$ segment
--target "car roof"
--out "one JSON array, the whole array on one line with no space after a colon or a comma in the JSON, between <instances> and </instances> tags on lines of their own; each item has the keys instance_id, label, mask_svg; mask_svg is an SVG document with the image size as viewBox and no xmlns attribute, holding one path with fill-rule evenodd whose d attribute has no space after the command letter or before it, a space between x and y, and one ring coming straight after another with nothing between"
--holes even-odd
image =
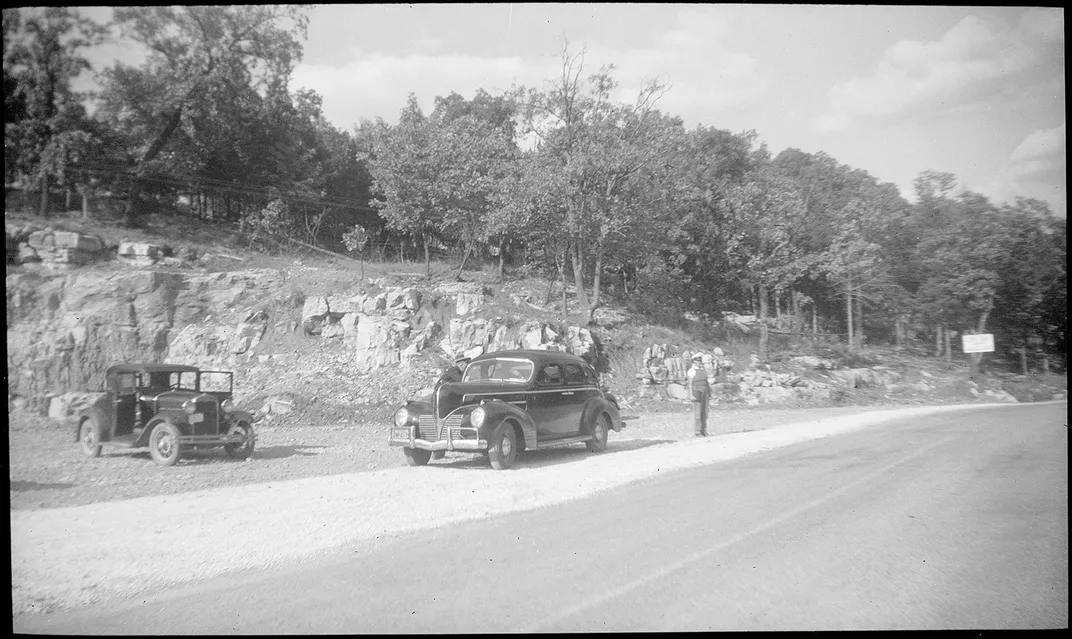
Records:
<instances>
[{"instance_id":1,"label":"car roof","mask_svg":"<svg viewBox=\"0 0 1072 639\"><path fill-rule=\"evenodd\" d=\"M200 369L196 366L172 364L146 363L137 363L135 364L123 364L115 365L107 369L106 374L121 373L132 373L143 372L147 373L162 372L198 372Z\"/></svg>"},{"instance_id":2,"label":"car roof","mask_svg":"<svg viewBox=\"0 0 1072 639\"><path fill-rule=\"evenodd\" d=\"M496 351L482 354L474 358L471 363L494 358L521 358L533 360L538 365L553 361L566 361L580 363L587 363L582 357L563 351L557 351L530 349L518 349L512 350Z\"/></svg>"}]
</instances>

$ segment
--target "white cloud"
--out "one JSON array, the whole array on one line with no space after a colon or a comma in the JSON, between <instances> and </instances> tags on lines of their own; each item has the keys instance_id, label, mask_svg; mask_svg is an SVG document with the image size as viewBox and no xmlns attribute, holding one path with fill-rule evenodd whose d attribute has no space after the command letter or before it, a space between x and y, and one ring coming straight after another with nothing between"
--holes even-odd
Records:
<instances>
[{"instance_id":1,"label":"white cloud","mask_svg":"<svg viewBox=\"0 0 1072 639\"><path fill-rule=\"evenodd\" d=\"M360 58L342 65L301 63L295 70L291 86L312 88L323 97L325 116L337 126L348 127L364 117L382 116L389 121L395 120L409 92L415 93L424 109L430 110L435 97L455 91L469 98L477 87L495 93L517 84L540 88L561 74L559 56L501 57L442 53L432 54L429 49L443 44L429 40L417 53L401 56L364 53ZM616 67L613 75L619 85L612 98L630 103L648 80L658 80L672 87L659 106L667 112L710 121L713 111L754 103L767 89L769 82L754 57L728 49L723 42L729 26L714 10L681 10L674 28L655 35L650 45L629 48L597 41L571 41L570 52L576 54L586 48L583 77L596 73L602 66L613 63Z\"/></svg>"},{"instance_id":2,"label":"white cloud","mask_svg":"<svg viewBox=\"0 0 1072 639\"><path fill-rule=\"evenodd\" d=\"M1017 84L1034 84L1037 74L1063 70L1063 11L1040 9L1027 12L1018 25L1011 27L994 17L969 15L956 24L939 40L928 42L903 40L889 47L872 75L848 79L833 86L828 93L830 111L811 123L818 131L830 131L830 122L837 121L846 127L852 120L904 118L927 112L945 112L989 97L1010 93Z\"/></svg>"},{"instance_id":3,"label":"white cloud","mask_svg":"<svg viewBox=\"0 0 1072 639\"><path fill-rule=\"evenodd\" d=\"M467 55L423 55L389 56L371 54L342 66L315 64L300 64L293 73L292 86L312 88L323 97L325 116L337 126L348 127L362 118L384 117L387 121L396 121L398 112L405 106L406 96L411 92L417 94L421 107L430 112L435 97L455 91L470 98L478 87L492 93L508 89L513 83L526 84L537 82L546 76L546 65L534 64L515 57L482 57Z\"/></svg>"},{"instance_id":4,"label":"white cloud","mask_svg":"<svg viewBox=\"0 0 1072 639\"><path fill-rule=\"evenodd\" d=\"M1016 147L1011 156L1012 160L1019 162L1064 155L1066 144L1066 125L1063 124L1055 128L1035 131L1029 135Z\"/></svg>"}]
</instances>

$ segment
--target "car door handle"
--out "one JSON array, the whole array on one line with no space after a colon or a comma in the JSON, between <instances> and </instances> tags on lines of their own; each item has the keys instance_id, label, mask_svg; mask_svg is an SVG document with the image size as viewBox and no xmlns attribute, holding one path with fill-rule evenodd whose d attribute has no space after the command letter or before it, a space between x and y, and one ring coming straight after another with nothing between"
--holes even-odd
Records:
<instances>
[{"instance_id":1,"label":"car door handle","mask_svg":"<svg viewBox=\"0 0 1072 639\"><path fill-rule=\"evenodd\" d=\"M572 391L566 391L562 392L562 395L572 395L575 393Z\"/></svg>"}]
</instances>

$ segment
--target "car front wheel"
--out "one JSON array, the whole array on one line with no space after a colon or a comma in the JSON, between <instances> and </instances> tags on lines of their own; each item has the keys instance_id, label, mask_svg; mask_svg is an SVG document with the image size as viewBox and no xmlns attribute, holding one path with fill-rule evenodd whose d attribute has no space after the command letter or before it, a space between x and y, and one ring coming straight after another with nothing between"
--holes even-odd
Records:
<instances>
[{"instance_id":1,"label":"car front wheel","mask_svg":"<svg viewBox=\"0 0 1072 639\"><path fill-rule=\"evenodd\" d=\"M150 454L154 461L163 466L171 466L178 462L181 455L180 432L177 427L169 423L161 423L154 428L150 436L149 443Z\"/></svg>"},{"instance_id":2,"label":"car front wheel","mask_svg":"<svg viewBox=\"0 0 1072 639\"><path fill-rule=\"evenodd\" d=\"M516 459L517 451L517 436L511 423L502 423L493 433L489 445L488 458L493 469L500 470L510 469Z\"/></svg>"},{"instance_id":3,"label":"car front wheel","mask_svg":"<svg viewBox=\"0 0 1072 639\"><path fill-rule=\"evenodd\" d=\"M413 466L423 466L428 464L431 456L431 451L414 448L404 448L403 451L408 465Z\"/></svg>"},{"instance_id":4,"label":"car front wheel","mask_svg":"<svg viewBox=\"0 0 1072 639\"><path fill-rule=\"evenodd\" d=\"M82 451L84 455L91 458L100 456L102 448L99 438L99 430L94 419L89 418L81 423L79 439Z\"/></svg>"},{"instance_id":5,"label":"car front wheel","mask_svg":"<svg viewBox=\"0 0 1072 639\"><path fill-rule=\"evenodd\" d=\"M589 452L599 453L605 450L607 443L609 428L609 420L606 414L600 414L596 419L592 427L592 440L586 442L586 447Z\"/></svg>"},{"instance_id":6,"label":"car front wheel","mask_svg":"<svg viewBox=\"0 0 1072 639\"><path fill-rule=\"evenodd\" d=\"M225 452L230 458L248 459L252 456L254 449L255 442L253 438L254 433L253 428L248 422L240 421L231 426L228 433L230 435L243 435L248 439L243 443L229 443L224 445Z\"/></svg>"}]
</instances>

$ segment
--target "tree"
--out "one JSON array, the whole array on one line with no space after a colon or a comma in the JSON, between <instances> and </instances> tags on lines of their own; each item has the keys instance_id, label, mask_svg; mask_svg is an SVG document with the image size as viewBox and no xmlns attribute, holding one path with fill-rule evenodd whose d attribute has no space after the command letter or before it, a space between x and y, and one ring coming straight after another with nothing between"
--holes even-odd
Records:
<instances>
[{"instance_id":1,"label":"tree","mask_svg":"<svg viewBox=\"0 0 1072 639\"><path fill-rule=\"evenodd\" d=\"M426 270L430 273L430 245L433 239L448 239L463 247L464 252L457 274L458 279L475 247L486 242L489 236L486 217L493 204L494 193L517 149L504 128L458 108L457 100L441 101L431 117L424 117L415 97L411 95L397 126L378 126L369 167L376 189L383 197L373 202L391 228L422 239L425 249Z\"/></svg>"},{"instance_id":2,"label":"tree","mask_svg":"<svg viewBox=\"0 0 1072 639\"><path fill-rule=\"evenodd\" d=\"M655 107L667 88L656 82L645 84L632 105L613 102L610 96L616 85L612 78L613 66L605 67L582 83L584 52L572 56L565 44L562 53L562 75L544 91L518 90L525 133L534 135L538 141L537 152L551 159L538 165L561 176L554 183L561 187L554 210L562 212L561 226L564 230L581 314L590 322L602 301L600 296L603 262L612 240L629 227L631 215L638 211L635 186L643 171L661 161L676 149L676 133L681 127L680 120L663 116ZM591 295L586 289L589 269L592 275Z\"/></svg>"},{"instance_id":3,"label":"tree","mask_svg":"<svg viewBox=\"0 0 1072 639\"><path fill-rule=\"evenodd\" d=\"M94 140L80 97L71 87L72 80L91 68L81 51L100 42L105 30L68 7L47 7L42 9L4 9L5 155L5 174L14 174L38 185L40 196L39 214L47 217L50 179L66 180L69 168Z\"/></svg>"},{"instance_id":4,"label":"tree","mask_svg":"<svg viewBox=\"0 0 1072 639\"><path fill-rule=\"evenodd\" d=\"M125 131L125 150L129 173L126 186L125 224L134 225L138 214L137 203L145 178L154 172L167 172L183 159L172 147L191 110L211 99L222 86L285 87L294 64L300 59L301 47L298 37L305 37L307 21L303 8L285 5L148 7L115 8L115 20L125 35L149 51L145 64L135 67L118 63L104 74L101 113L115 131Z\"/></svg>"},{"instance_id":5,"label":"tree","mask_svg":"<svg viewBox=\"0 0 1072 639\"><path fill-rule=\"evenodd\" d=\"M801 231L806 209L803 198L792 182L776 172L768 163L752 172L746 182L730 187L726 197L726 222L727 226L726 251L730 261L746 284L758 287L760 331L759 356L762 361L767 359L768 330L766 320L768 313L768 293L774 289L791 283L807 269L806 256L802 255L796 241Z\"/></svg>"}]
</instances>

